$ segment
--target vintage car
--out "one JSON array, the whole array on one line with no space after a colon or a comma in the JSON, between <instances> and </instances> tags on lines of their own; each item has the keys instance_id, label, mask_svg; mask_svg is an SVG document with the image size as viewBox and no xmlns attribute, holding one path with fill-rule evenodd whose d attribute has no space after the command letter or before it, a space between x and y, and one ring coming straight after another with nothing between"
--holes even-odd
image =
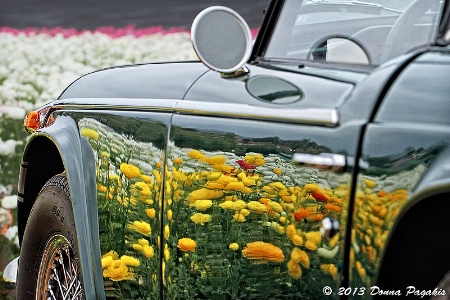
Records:
<instances>
[{"instance_id":1,"label":"vintage car","mask_svg":"<svg viewBox=\"0 0 450 300\"><path fill-rule=\"evenodd\" d=\"M374 0L370 2L337 0L273 0L269 2L257 37L253 40L247 24L235 11L217 5L201 12L192 24L192 42L201 61L121 66L93 72L74 81L56 100L28 114L24 124L31 134L24 152L20 178L18 203L20 258L9 263L4 278L16 286L18 299L295 299L370 298L387 295L427 297L448 297L450 284L446 276L450 266L450 0Z\"/></svg>"}]
</instances>

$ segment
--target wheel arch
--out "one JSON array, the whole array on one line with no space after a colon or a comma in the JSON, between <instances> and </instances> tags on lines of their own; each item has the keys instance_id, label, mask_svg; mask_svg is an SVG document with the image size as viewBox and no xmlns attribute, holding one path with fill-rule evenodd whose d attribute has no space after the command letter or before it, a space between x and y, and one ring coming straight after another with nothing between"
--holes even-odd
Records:
<instances>
[{"instance_id":1,"label":"wheel arch","mask_svg":"<svg viewBox=\"0 0 450 300\"><path fill-rule=\"evenodd\" d=\"M19 204L18 208L19 238L21 242L31 208L42 186L54 175L65 172L69 183L73 211L77 232L77 237L80 246L79 253L81 267L83 271L83 288L87 299L101 299L105 298L102 274L97 271L101 269L98 221L98 215L96 193L95 158L91 147L85 138L80 136L76 123L71 117L59 116L52 126L43 129L33 134L26 146L23 157L19 181Z\"/></svg>"}]
</instances>

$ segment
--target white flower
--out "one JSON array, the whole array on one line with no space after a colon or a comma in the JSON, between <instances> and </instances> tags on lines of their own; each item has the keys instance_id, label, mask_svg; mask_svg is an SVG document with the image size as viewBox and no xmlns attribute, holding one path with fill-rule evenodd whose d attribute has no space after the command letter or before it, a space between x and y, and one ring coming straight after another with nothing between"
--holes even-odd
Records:
<instances>
[{"instance_id":1,"label":"white flower","mask_svg":"<svg viewBox=\"0 0 450 300\"><path fill-rule=\"evenodd\" d=\"M17 143L17 141L11 139L4 142L0 139L0 155L5 155L5 156L9 155L14 154L15 151L15 147Z\"/></svg>"},{"instance_id":2,"label":"white flower","mask_svg":"<svg viewBox=\"0 0 450 300\"><path fill-rule=\"evenodd\" d=\"M12 241L13 241L16 246L19 246L18 232L18 228L17 226L13 226L9 228L8 228L5 234L5 237Z\"/></svg>"},{"instance_id":3,"label":"white flower","mask_svg":"<svg viewBox=\"0 0 450 300\"><path fill-rule=\"evenodd\" d=\"M1 204L2 207L6 209L13 209L17 208L17 197L16 195L12 195L10 196L6 196L2 199Z\"/></svg>"},{"instance_id":4,"label":"white flower","mask_svg":"<svg viewBox=\"0 0 450 300\"><path fill-rule=\"evenodd\" d=\"M4 226L6 224L10 224L12 221L12 217L11 213L7 210L3 208L0 207L0 228Z\"/></svg>"}]
</instances>

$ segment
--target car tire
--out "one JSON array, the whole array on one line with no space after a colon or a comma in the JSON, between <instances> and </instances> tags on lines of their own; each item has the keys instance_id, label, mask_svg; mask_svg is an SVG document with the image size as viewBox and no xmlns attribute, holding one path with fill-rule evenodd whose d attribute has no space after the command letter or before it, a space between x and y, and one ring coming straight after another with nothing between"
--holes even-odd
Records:
<instances>
[{"instance_id":1,"label":"car tire","mask_svg":"<svg viewBox=\"0 0 450 300\"><path fill-rule=\"evenodd\" d=\"M81 270L78 257L78 245L76 235L76 231L69 191L68 181L64 173L50 178L41 190L31 210L22 241L18 272L17 291L17 299L84 299Z\"/></svg>"}]
</instances>

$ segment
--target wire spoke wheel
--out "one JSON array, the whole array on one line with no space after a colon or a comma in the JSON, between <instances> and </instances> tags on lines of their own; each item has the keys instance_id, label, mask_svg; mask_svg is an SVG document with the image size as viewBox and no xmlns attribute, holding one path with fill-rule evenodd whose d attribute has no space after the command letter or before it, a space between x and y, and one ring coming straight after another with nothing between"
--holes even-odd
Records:
<instances>
[{"instance_id":1,"label":"wire spoke wheel","mask_svg":"<svg viewBox=\"0 0 450 300\"><path fill-rule=\"evenodd\" d=\"M80 278L79 266L74 257L73 252L67 239L61 235L54 235L49 240L44 250L39 270L37 289L36 291L37 299L47 300L48 299L82 299L82 284Z\"/></svg>"}]
</instances>

